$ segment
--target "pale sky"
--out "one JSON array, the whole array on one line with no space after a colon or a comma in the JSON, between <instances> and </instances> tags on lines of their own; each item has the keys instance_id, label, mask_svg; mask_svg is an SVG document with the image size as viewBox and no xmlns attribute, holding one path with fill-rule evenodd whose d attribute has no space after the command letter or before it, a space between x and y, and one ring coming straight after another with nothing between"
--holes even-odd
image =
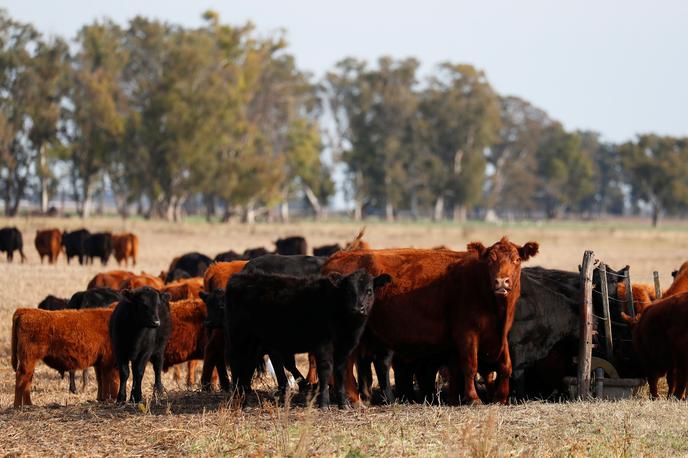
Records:
<instances>
[{"instance_id":1,"label":"pale sky","mask_svg":"<svg viewBox=\"0 0 688 458\"><path fill-rule=\"evenodd\" d=\"M342 57L353 56L371 61L383 54L399 58L413 56L423 63L425 73L440 61L466 62L484 69L493 85L500 93L520 96L542 108L569 128L598 130L608 140L623 141L643 132L688 136L688 1L676 0L599 0L425 1L353 0L342 1L288 0L211 1L158 0L118 1L88 0L4 0L2 4L14 18L32 23L44 33L73 37L80 26L95 19L107 16L122 24L137 13L185 25L199 25L202 11L210 8L218 11L223 22L238 24L251 19L262 33L286 28L291 52L296 56L300 67L320 76Z\"/></svg>"}]
</instances>

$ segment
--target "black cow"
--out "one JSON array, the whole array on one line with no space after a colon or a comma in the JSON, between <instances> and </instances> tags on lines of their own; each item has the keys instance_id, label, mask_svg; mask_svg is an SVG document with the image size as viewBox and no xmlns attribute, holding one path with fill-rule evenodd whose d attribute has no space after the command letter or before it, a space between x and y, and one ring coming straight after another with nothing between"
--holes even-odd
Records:
<instances>
[{"instance_id":1,"label":"black cow","mask_svg":"<svg viewBox=\"0 0 688 458\"><path fill-rule=\"evenodd\" d=\"M225 309L225 289L216 289L210 293L203 291L200 292L200 298L205 302L207 311L207 316L204 323L210 332L219 329L224 333ZM304 390L308 387L308 383L296 366L295 356L283 361L279 358L273 361L273 367L277 372L282 366L289 371L297 382L299 390ZM221 388L226 392L229 388L229 382L227 378L226 366L224 362L217 367ZM259 352L257 361L258 369L261 374L265 373L266 369L263 356L266 352ZM209 385L210 379L201 382L203 386Z\"/></svg>"},{"instance_id":2,"label":"black cow","mask_svg":"<svg viewBox=\"0 0 688 458\"><path fill-rule=\"evenodd\" d=\"M142 401L141 385L146 365L150 359L153 365L155 374L154 390L156 394L162 395L164 391L161 377L164 357L164 351L171 333L171 322L169 308L170 295L146 286L132 290L124 290L122 293L124 297L114 309L109 326L110 337L117 364L119 370L120 386L116 402L123 403L126 399L126 383L129 376L129 361L131 361L133 376L131 396L130 400L137 404Z\"/></svg>"},{"instance_id":3,"label":"black cow","mask_svg":"<svg viewBox=\"0 0 688 458\"><path fill-rule=\"evenodd\" d=\"M342 250L342 247L338 244L333 244L331 245L325 245L318 247L313 247L313 255L321 257L329 257L335 253Z\"/></svg>"},{"instance_id":4,"label":"black cow","mask_svg":"<svg viewBox=\"0 0 688 458\"><path fill-rule=\"evenodd\" d=\"M61 245L64 247L68 265L72 257L78 257L79 264L83 265L85 258L85 250L84 243L86 239L90 234L89 230L83 229L70 232L63 232Z\"/></svg>"},{"instance_id":5,"label":"black cow","mask_svg":"<svg viewBox=\"0 0 688 458\"><path fill-rule=\"evenodd\" d=\"M220 253L215 256L214 261L215 262L228 262L245 259L244 258L244 257L238 253L232 250L228 250L230 251Z\"/></svg>"},{"instance_id":6,"label":"black cow","mask_svg":"<svg viewBox=\"0 0 688 458\"><path fill-rule=\"evenodd\" d=\"M246 249L242 255L243 259L249 260L254 259L268 254L272 254L266 249L261 247L256 247L258 248L254 248Z\"/></svg>"},{"instance_id":7,"label":"black cow","mask_svg":"<svg viewBox=\"0 0 688 458\"><path fill-rule=\"evenodd\" d=\"M304 237L298 236L293 236L282 239L279 239L274 242L276 247L276 253L283 255L306 255L308 252L308 248L307 243Z\"/></svg>"},{"instance_id":8,"label":"black cow","mask_svg":"<svg viewBox=\"0 0 688 458\"><path fill-rule=\"evenodd\" d=\"M84 253L90 264L93 264L94 258L100 258L102 265L106 265L113 251L112 235L108 232L103 233L94 233L85 238L83 243Z\"/></svg>"},{"instance_id":9,"label":"black cow","mask_svg":"<svg viewBox=\"0 0 688 458\"><path fill-rule=\"evenodd\" d=\"M69 308L69 300L64 298L59 298L52 295L47 295L38 305L38 309L53 311L58 310L64 310Z\"/></svg>"},{"instance_id":10,"label":"black cow","mask_svg":"<svg viewBox=\"0 0 688 458\"><path fill-rule=\"evenodd\" d=\"M27 259L23 252L23 240L21 232L15 227L5 227L0 230L0 252L7 252L7 262L13 262L14 251L19 251L22 263Z\"/></svg>"},{"instance_id":11,"label":"black cow","mask_svg":"<svg viewBox=\"0 0 688 458\"><path fill-rule=\"evenodd\" d=\"M225 298L226 302L225 325L226 349L236 386L250 392L256 359L261 347L267 349L273 363L291 359L297 353L311 352L315 354L320 384L319 407L324 408L329 406L329 391L328 382L334 370L335 382L340 407L345 407L347 402L344 387L347 358L358 344L374 300L374 290L383 286L392 279L386 274L373 277L362 269L346 276L334 273L326 277L301 277L282 275L273 275L257 272L243 272L235 275L229 280ZM281 392L286 389L287 381L283 370L275 366Z\"/></svg>"},{"instance_id":12,"label":"black cow","mask_svg":"<svg viewBox=\"0 0 688 458\"><path fill-rule=\"evenodd\" d=\"M319 275L323 266L328 258L303 255L290 255L268 254L249 261L242 270L242 272L253 272L260 271L273 274L283 274L297 276Z\"/></svg>"},{"instance_id":13,"label":"black cow","mask_svg":"<svg viewBox=\"0 0 688 458\"><path fill-rule=\"evenodd\" d=\"M171 267L165 279L165 283L175 281L175 272L177 270L186 272L191 277L202 277L208 267L213 261L207 256L198 252L190 252L179 257L176 262Z\"/></svg>"},{"instance_id":14,"label":"black cow","mask_svg":"<svg viewBox=\"0 0 688 458\"><path fill-rule=\"evenodd\" d=\"M123 297L120 292L106 287L101 288L93 288L88 290L75 293L70 299L68 303L70 309L78 309L107 307L114 302L120 301Z\"/></svg>"}]
</instances>

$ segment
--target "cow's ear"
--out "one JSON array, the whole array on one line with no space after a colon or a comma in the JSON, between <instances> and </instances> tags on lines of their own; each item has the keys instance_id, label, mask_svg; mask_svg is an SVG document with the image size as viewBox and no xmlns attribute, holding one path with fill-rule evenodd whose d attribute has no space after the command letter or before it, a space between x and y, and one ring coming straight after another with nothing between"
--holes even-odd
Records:
<instances>
[{"instance_id":1,"label":"cow's ear","mask_svg":"<svg viewBox=\"0 0 688 458\"><path fill-rule=\"evenodd\" d=\"M523 261L525 261L534 256L538 253L539 249L539 243L531 241L523 245L519 250L519 255Z\"/></svg>"},{"instance_id":2,"label":"cow's ear","mask_svg":"<svg viewBox=\"0 0 688 458\"><path fill-rule=\"evenodd\" d=\"M327 278L332 285L336 287L339 287L342 283L344 276L341 274L337 272L332 272L327 275Z\"/></svg>"},{"instance_id":3,"label":"cow's ear","mask_svg":"<svg viewBox=\"0 0 688 458\"><path fill-rule=\"evenodd\" d=\"M134 294L132 290L130 289L125 289L121 291L122 296L126 299L130 301L133 301L134 299Z\"/></svg>"},{"instance_id":4,"label":"cow's ear","mask_svg":"<svg viewBox=\"0 0 688 458\"><path fill-rule=\"evenodd\" d=\"M486 249L486 248L483 243L478 241L474 241L467 244L467 250L470 251L475 251L478 255L480 257L485 253Z\"/></svg>"},{"instance_id":5,"label":"cow's ear","mask_svg":"<svg viewBox=\"0 0 688 458\"><path fill-rule=\"evenodd\" d=\"M392 277L388 274L386 273L382 273L384 274L379 275L374 278L373 285L374 289L377 289L383 287L392 281Z\"/></svg>"}]
</instances>

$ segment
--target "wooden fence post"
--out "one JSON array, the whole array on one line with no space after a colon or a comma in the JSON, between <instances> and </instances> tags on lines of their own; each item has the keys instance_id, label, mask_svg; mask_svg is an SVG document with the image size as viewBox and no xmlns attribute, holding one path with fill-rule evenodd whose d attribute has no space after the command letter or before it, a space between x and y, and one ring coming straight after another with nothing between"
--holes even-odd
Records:
<instances>
[{"instance_id":1,"label":"wooden fence post","mask_svg":"<svg viewBox=\"0 0 688 458\"><path fill-rule=\"evenodd\" d=\"M613 360L614 353L613 348L612 330L610 312L606 265L601 262L598 268L600 279L600 292L602 299L604 326L605 332L606 354L607 355L605 359L609 360Z\"/></svg>"},{"instance_id":2,"label":"wooden fence post","mask_svg":"<svg viewBox=\"0 0 688 458\"><path fill-rule=\"evenodd\" d=\"M623 280L625 285L626 291L626 296L627 312L630 317L635 317L635 311L634 307L632 291L632 287L630 279L630 269L626 269Z\"/></svg>"},{"instance_id":3,"label":"wooden fence post","mask_svg":"<svg viewBox=\"0 0 688 458\"><path fill-rule=\"evenodd\" d=\"M657 299L661 299L662 295L661 287L660 286L659 273L658 271L654 271L653 275L654 279L654 284L656 296Z\"/></svg>"},{"instance_id":4,"label":"wooden fence post","mask_svg":"<svg viewBox=\"0 0 688 458\"><path fill-rule=\"evenodd\" d=\"M587 399L590 394L591 370L592 344L592 320L593 316L592 297L592 292L593 288L592 279L594 267L594 253L588 249L584 255L580 273L581 292L580 321L580 336L578 364L578 396L582 399Z\"/></svg>"}]
</instances>

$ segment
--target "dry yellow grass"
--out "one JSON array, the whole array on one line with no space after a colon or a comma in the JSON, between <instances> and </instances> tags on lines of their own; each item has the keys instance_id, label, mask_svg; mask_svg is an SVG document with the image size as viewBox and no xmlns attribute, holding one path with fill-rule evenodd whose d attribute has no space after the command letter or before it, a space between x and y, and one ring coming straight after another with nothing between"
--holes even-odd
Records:
<instances>
[{"instance_id":1,"label":"dry yellow grass","mask_svg":"<svg viewBox=\"0 0 688 458\"><path fill-rule=\"evenodd\" d=\"M12 410L14 375L10 365L10 318L16 307L34 307L48 293L66 297L81 289L101 266L67 266L62 257L57 266L41 265L32 243L35 229L48 227L75 228L84 225L78 220L0 220L0 225L17 225L24 233L27 264L0 262L0 422L0 450L9 455L212 455L420 456L439 455L483 456L660 456L688 454L688 408L683 402L635 400L619 402L580 402L561 404L531 402L516 406L442 407L396 405L343 412L336 410L322 412L305 407L301 400L295 408L276 407L269 399L272 383L263 384L263 402L243 410L232 409L222 394L201 393L175 384L169 372L164 379L169 395L144 414L131 406L101 405L95 402L95 384L91 382L84 393L69 395L67 380L60 380L58 373L40 364L34 379L32 397L35 407ZM409 246L430 247L442 244L459 250L470 240L494 241L506 232L516 243L533 239L541 242L541 252L531 264L575 270L585 249L591 249L615 269L629 263L634 281L650 282L656 269L667 287L671 271L688 258L688 228L654 231L639 228L615 229L606 226L566 225L532 225L517 227L432 225L420 224L369 224L366 239L375 247ZM140 270L156 274L176 255L193 249L212 255L231 248L238 251L255 246L273 248L271 242L282 235L303 234L311 245L344 242L354 236L359 226L352 223L341 223L241 226L198 223L171 225L165 223L101 219L87 222L89 229L130 230L140 235ZM144 396L152 393L151 367L147 368Z\"/></svg>"}]
</instances>

